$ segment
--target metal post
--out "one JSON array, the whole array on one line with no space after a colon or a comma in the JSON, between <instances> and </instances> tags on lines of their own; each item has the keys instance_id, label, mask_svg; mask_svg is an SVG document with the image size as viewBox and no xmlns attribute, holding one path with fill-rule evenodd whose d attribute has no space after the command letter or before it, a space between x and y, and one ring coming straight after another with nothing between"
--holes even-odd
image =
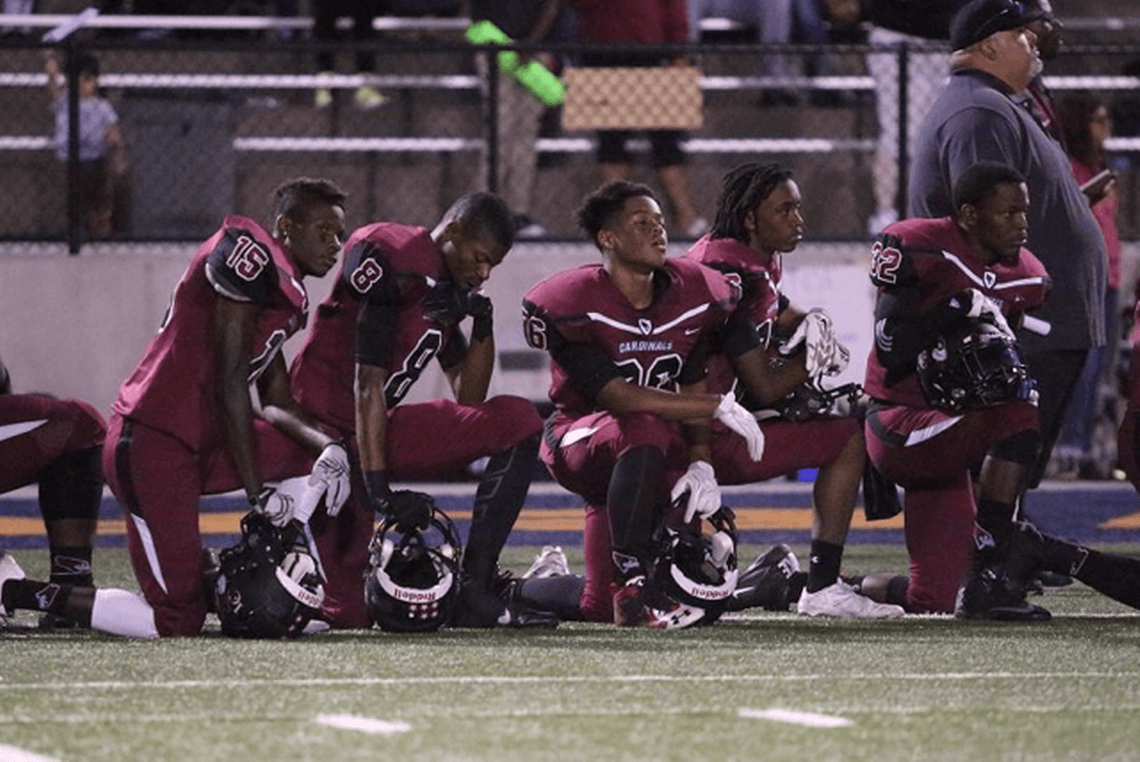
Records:
<instances>
[{"instance_id":1,"label":"metal post","mask_svg":"<svg viewBox=\"0 0 1140 762\"><path fill-rule=\"evenodd\" d=\"M499 46L492 45L486 50L488 83L487 94L487 113L485 119L485 132L487 164L486 189L493 193L498 191L499 141L498 107L499 99L498 89L501 72L499 66Z\"/></svg>"},{"instance_id":2,"label":"metal post","mask_svg":"<svg viewBox=\"0 0 1140 762\"><path fill-rule=\"evenodd\" d=\"M77 47L69 40L64 48L64 62L67 85L68 131L67 207L68 221L68 251L71 256L79 255L82 238L84 233L81 205L79 176L80 172L79 148L80 142L80 94Z\"/></svg>"},{"instance_id":3,"label":"metal post","mask_svg":"<svg viewBox=\"0 0 1140 762\"><path fill-rule=\"evenodd\" d=\"M906 216L908 177L909 179L909 105L908 101L909 85L909 69L910 47L905 41L900 44L898 55L899 88L898 99L898 168L895 204L899 220Z\"/></svg>"}]
</instances>

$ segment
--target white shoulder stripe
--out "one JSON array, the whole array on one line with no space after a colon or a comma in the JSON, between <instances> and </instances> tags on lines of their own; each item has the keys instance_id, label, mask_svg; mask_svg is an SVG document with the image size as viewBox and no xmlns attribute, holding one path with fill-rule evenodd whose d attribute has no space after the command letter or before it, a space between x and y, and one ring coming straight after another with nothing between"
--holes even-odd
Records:
<instances>
[{"instance_id":1,"label":"white shoulder stripe","mask_svg":"<svg viewBox=\"0 0 1140 762\"><path fill-rule=\"evenodd\" d=\"M645 335L639 326L631 325L614 319L602 313L594 312L586 312L587 317L592 321L599 322L622 331L638 335ZM689 310L667 323L653 328L652 335L656 335L669 330L681 323L708 310L710 305L706 303Z\"/></svg>"},{"instance_id":2,"label":"white shoulder stripe","mask_svg":"<svg viewBox=\"0 0 1140 762\"><path fill-rule=\"evenodd\" d=\"M1047 276L1034 276L995 283L991 286L986 286L985 281L975 273L957 256L945 250L941 250L943 257L954 264L972 281L978 285L991 290L1003 290L1027 286L1042 285L1049 280Z\"/></svg>"},{"instance_id":3,"label":"white shoulder stripe","mask_svg":"<svg viewBox=\"0 0 1140 762\"><path fill-rule=\"evenodd\" d=\"M688 319L697 315L701 314L709 309L710 305L706 303L689 310L668 323L654 329L653 333L658 334L666 331Z\"/></svg>"},{"instance_id":4,"label":"white shoulder stripe","mask_svg":"<svg viewBox=\"0 0 1140 762\"><path fill-rule=\"evenodd\" d=\"M964 275L979 286L985 287L983 280L975 273L957 256L945 250L942 250L943 257L952 263L961 270Z\"/></svg>"}]
</instances>

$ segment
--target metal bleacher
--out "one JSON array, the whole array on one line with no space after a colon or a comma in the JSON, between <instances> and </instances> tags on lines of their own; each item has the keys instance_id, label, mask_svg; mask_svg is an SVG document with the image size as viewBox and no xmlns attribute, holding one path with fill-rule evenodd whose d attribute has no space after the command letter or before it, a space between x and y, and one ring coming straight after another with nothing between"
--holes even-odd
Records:
<instances>
[{"instance_id":1,"label":"metal bleacher","mask_svg":"<svg viewBox=\"0 0 1140 762\"><path fill-rule=\"evenodd\" d=\"M478 175L478 156L486 144L481 80L472 66L474 50L462 40L467 18L378 17L373 26L386 35L375 46L384 61L377 74L340 74L321 78L307 70L314 47L302 42L265 45L267 36L307 30L312 19L260 16L102 16L88 11L77 15L45 14L0 17L0 28L31 30L30 38L66 43L91 30L136 32L137 50L120 36L107 43L101 86L124 100L170 98L213 104L240 101L227 116L217 107L204 119L233 121L225 151L240 167L230 208L247 208L244 196L261 199L283 162L341 162L358 173L372 172L354 181L363 191L357 198L376 198L375 169L382 162L387 177L415 199L393 209L377 199L366 214L427 222L435 217L444 199L485 183ZM840 45L833 49L847 61L846 72L837 76L795 76L779 79L753 75L755 52L778 49L794 56L811 52L801 46L762 49L757 46L716 45L690 49L701 61L706 126L685 141L697 197L711 196L723 171L747 156L768 155L790 164L812 189L807 195L818 210L812 232L820 238L840 240L860 235L869 203L870 155L876 148L874 81L859 63L868 49ZM535 202L540 209L564 210L593 182L592 134L564 134L554 129L535 144L542 158ZM29 183L38 180L37 165L52 163L49 119L38 119L39 130L22 129L13 109L0 110L0 152L25 154ZM34 44L0 50L9 64L0 68L0 97L5 105L19 102L19 93L39 99L46 83ZM378 115L353 114L347 109L319 115L311 107L311 92L319 86L347 92L366 82L394 96L395 106ZM758 95L773 88L840 94L843 108L778 107L757 111ZM1053 89L1140 90L1140 76L1061 73L1045 79ZM240 34L256 42L246 52L239 41L187 47L166 36L181 32ZM1140 137L1114 137L1108 149L1120 152L1140 152ZM555 237L573 234L572 226L550 215L548 226ZM1098 20L1098 28L1134 29L1134 20ZM706 19L701 26L711 31L733 28L727 19ZM0 215L0 239L21 235L17 230ZM166 66L155 56L167 47L173 60ZM415 190L410 183L422 180L426 187ZM1067 21L1070 28L1082 28L1080 21Z\"/></svg>"}]
</instances>

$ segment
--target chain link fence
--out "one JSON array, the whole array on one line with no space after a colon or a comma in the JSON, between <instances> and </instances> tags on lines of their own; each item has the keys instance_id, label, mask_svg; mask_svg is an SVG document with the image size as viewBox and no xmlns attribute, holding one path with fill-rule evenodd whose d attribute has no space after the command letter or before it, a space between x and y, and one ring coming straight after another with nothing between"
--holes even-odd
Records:
<instances>
[{"instance_id":1,"label":"chain link fence","mask_svg":"<svg viewBox=\"0 0 1140 762\"><path fill-rule=\"evenodd\" d=\"M346 42L333 49L300 39L285 41L271 31L75 34L55 46L10 36L0 39L0 155L5 181L0 187L0 238L10 250L45 242L64 243L76 254L90 241L197 241L211 234L226 213L265 218L270 192L281 181L301 173L333 178L351 194L350 225L382 218L432 226L456 195L488 187L502 192L530 234L553 240L575 239L572 209L598 183L597 129L599 103L575 106L573 89L562 107L542 102L500 65L499 49L469 45L459 24L440 28L389 32L367 47ZM698 215L710 220L722 174L744 160L776 160L793 167L804 193L810 238L826 241L863 240L876 215L899 209L906 175L906 147L946 74L946 47L872 38L872 44L780 47L719 43L637 51L643 60L685 55L699 70L694 78L659 79L630 92L650 96L638 113L657 127L683 117L684 183ZM1109 146L1119 180L1121 232L1126 239L1140 238L1140 203L1135 168L1140 138L1140 45L1072 46L1049 64L1047 82L1058 95L1071 90L1095 90L1112 105L1117 133ZM676 206L676 187L665 187L651 163L653 133L634 133L628 145L631 178L657 187L668 208ZM547 46L537 58L567 76L601 49ZM118 144L100 155L90 149L105 140L108 105L115 113ZM83 61L98 61L98 94L82 96ZM48 54L60 61L58 103L49 92ZM765 56L783 56L787 75L765 76ZM375 58L375 73L353 73L359 51ZM316 64L320 52L333 52L336 73L321 73ZM628 96L615 94L606 105L629 112Z\"/></svg>"}]
</instances>

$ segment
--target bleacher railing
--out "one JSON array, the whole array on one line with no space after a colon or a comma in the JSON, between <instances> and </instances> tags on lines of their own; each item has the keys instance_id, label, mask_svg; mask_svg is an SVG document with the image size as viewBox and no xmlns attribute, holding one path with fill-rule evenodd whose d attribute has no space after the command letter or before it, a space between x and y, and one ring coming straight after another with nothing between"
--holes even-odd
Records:
<instances>
[{"instance_id":1,"label":"bleacher railing","mask_svg":"<svg viewBox=\"0 0 1140 762\"><path fill-rule=\"evenodd\" d=\"M0 16L0 26L27 33L0 39L0 159L8 168L8 180L0 190L0 241L66 241L72 254L100 236L122 241L193 240L210 234L223 214L235 211L261 217L268 192L278 181L297 173L329 175L349 188L358 204L358 220L390 218L430 225L455 195L479 188L500 189L503 172L493 170L509 154L488 80L501 76L492 55L504 49L534 54L532 46L474 47L462 40L466 19L376 18L377 43L316 44L301 37L311 20L250 17L102 16ZM918 56L944 56L946 47L704 45L660 47L661 54L684 54L700 64L706 121L683 142L695 198L706 206L725 170L758 155L790 164L818 199L817 237L844 240L863 236L882 166L882 119L897 119L887 160L905 184L907 136L914 131L905 75L884 89L867 64L872 57L891 57L903 73ZM65 58L87 50L101 60L100 85L118 111L130 158L131 209L121 228L103 234L85 229L78 181L79 141L70 139L66 160L58 160L42 55L52 49ZM539 172L528 212L543 221L553 239L575 236L565 211L593 186L594 134L562 132L556 112L548 113L533 143ZM1140 93L1140 77L1122 74L1124 63L1140 60L1140 45L1071 47L1050 68L1046 83L1053 91L1095 90L1128 115ZM361 49L376 56L376 73L317 74L313 61L318 51L336 51L343 72ZM1126 181L1131 177L1131 155L1140 151L1140 131L1115 136L1107 145ZM363 85L375 86L387 100L378 110L356 109L351 94ZM571 63L597 47L544 45L541 52ZM789 76L764 76L762 61L777 54L791 62ZM1121 209L1125 234L1140 227L1135 198L1127 198ZM312 96L322 88L334 94L330 108L316 108ZM68 110L71 135L78 133L77 97ZM893 112L883 111L881 100L894 97ZM634 154L646 150L645 141L633 141ZM486 56L487 67L476 67L475 56ZM1122 195L1131 192L1132 182L1121 182Z\"/></svg>"}]
</instances>

